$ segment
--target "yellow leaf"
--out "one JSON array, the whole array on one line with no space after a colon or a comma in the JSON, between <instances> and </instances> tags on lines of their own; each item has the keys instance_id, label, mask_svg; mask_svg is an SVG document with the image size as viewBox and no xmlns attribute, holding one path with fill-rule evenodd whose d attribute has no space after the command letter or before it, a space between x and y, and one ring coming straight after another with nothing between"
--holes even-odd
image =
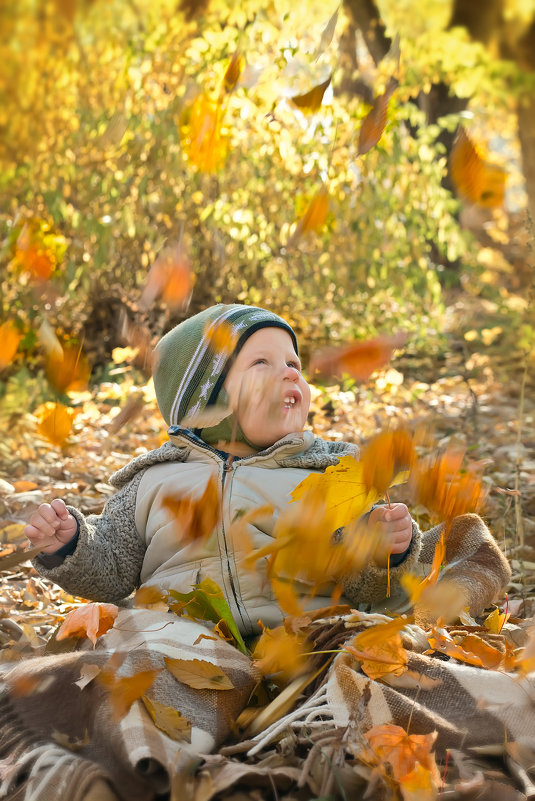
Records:
<instances>
[{"instance_id":1,"label":"yellow leaf","mask_svg":"<svg viewBox=\"0 0 535 801\"><path fill-rule=\"evenodd\" d=\"M234 330L232 325L223 321L218 324L209 321L206 325L203 334L205 338L214 352L224 354L228 356L232 353L236 345L238 339L238 335Z\"/></svg>"},{"instance_id":2,"label":"yellow leaf","mask_svg":"<svg viewBox=\"0 0 535 801\"><path fill-rule=\"evenodd\" d=\"M498 634L500 633L504 625L510 617L510 613L500 613L497 607L487 617L484 621L484 625L490 632Z\"/></svg>"},{"instance_id":3,"label":"yellow leaf","mask_svg":"<svg viewBox=\"0 0 535 801\"><path fill-rule=\"evenodd\" d=\"M416 604L421 598L424 592L437 583L439 576L441 566L445 560L446 550L446 543L445 532L443 532L435 547L434 555L430 571L422 581L409 573L402 575L400 580L403 587L409 596L411 604Z\"/></svg>"},{"instance_id":4,"label":"yellow leaf","mask_svg":"<svg viewBox=\"0 0 535 801\"><path fill-rule=\"evenodd\" d=\"M65 344L61 349L61 353L56 349L49 351L46 358L45 369L48 381L56 391L62 394L86 390L88 385L91 371L90 365L79 344Z\"/></svg>"},{"instance_id":5,"label":"yellow leaf","mask_svg":"<svg viewBox=\"0 0 535 801\"><path fill-rule=\"evenodd\" d=\"M159 253L148 274L146 284L141 296L141 305L147 310L156 298L160 297L172 310L181 308L186 304L192 291L193 279L190 260L181 237L176 245L167 247Z\"/></svg>"},{"instance_id":6,"label":"yellow leaf","mask_svg":"<svg viewBox=\"0 0 535 801\"><path fill-rule=\"evenodd\" d=\"M292 500L297 501L303 499L306 494L315 494L320 493L324 499L328 524L331 528L330 533L334 532L337 528L345 526L352 522L367 512L380 497L380 493L374 490L368 491L364 483L363 474L363 465L351 456L343 456L338 465L328 467L323 474L311 474L296 487L291 494Z\"/></svg>"},{"instance_id":7,"label":"yellow leaf","mask_svg":"<svg viewBox=\"0 0 535 801\"><path fill-rule=\"evenodd\" d=\"M176 523L178 539L185 542L205 540L211 535L221 516L221 507L219 499L217 479L213 475L209 480L202 495L196 498L189 496L180 497L166 496L162 498L162 505L172 516Z\"/></svg>"},{"instance_id":8,"label":"yellow leaf","mask_svg":"<svg viewBox=\"0 0 535 801\"><path fill-rule=\"evenodd\" d=\"M151 699L144 694L141 699L157 728L164 732L168 736L175 741L190 741L191 735L191 723L175 709Z\"/></svg>"},{"instance_id":9,"label":"yellow leaf","mask_svg":"<svg viewBox=\"0 0 535 801\"><path fill-rule=\"evenodd\" d=\"M15 325L11 322L5 321L0 327L0 371L6 368L14 359L22 336Z\"/></svg>"},{"instance_id":10,"label":"yellow leaf","mask_svg":"<svg viewBox=\"0 0 535 801\"><path fill-rule=\"evenodd\" d=\"M330 75L327 80L316 86L306 93L294 96L290 99L293 104L303 112L315 112L321 107L324 95L326 90L331 83L332 75Z\"/></svg>"},{"instance_id":11,"label":"yellow leaf","mask_svg":"<svg viewBox=\"0 0 535 801\"><path fill-rule=\"evenodd\" d=\"M67 407L60 403L52 403L48 402L35 411L35 415L40 419L38 426L38 432L53 444L59 447L63 447L67 440L71 430L73 421L76 411Z\"/></svg>"},{"instance_id":12,"label":"yellow leaf","mask_svg":"<svg viewBox=\"0 0 535 801\"><path fill-rule=\"evenodd\" d=\"M234 686L226 674L216 665L210 662L197 659L190 660L165 657L164 660L167 668L177 680L195 689L229 690L234 688Z\"/></svg>"},{"instance_id":13,"label":"yellow leaf","mask_svg":"<svg viewBox=\"0 0 535 801\"><path fill-rule=\"evenodd\" d=\"M70 637L89 638L94 646L96 643L96 639L101 636L113 626L118 613L118 608L115 604L101 603L86 603L67 614L56 636L57 641Z\"/></svg>"},{"instance_id":14,"label":"yellow leaf","mask_svg":"<svg viewBox=\"0 0 535 801\"><path fill-rule=\"evenodd\" d=\"M429 771L435 784L439 784L440 776L432 749L438 735L437 731L423 735L409 735L402 727L392 724L383 724L374 727L364 735L369 742L372 750L380 760L388 762L392 768L393 775L396 781L401 782L407 778L418 764Z\"/></svg>"},{"instance_id":15,"label":"yellow leaf","mask_svg":"<svg viewBox=\"0 0 535 801\"><path fill-rule=\"evenodd\" d=\"M256 645L252 656L256 667L265 675L269 675L281 673L286 677L293 678L307 670L307 660L302 656L305 652L305 640L304 635L298 632L294 634L287 632L282 625L274 629L264 628L263 632Z\"/></svg>"},{"instance_id":16,"label":"yellow leaf","mask_svg":"<svg viewBox=\"0 0 535 801\"><path fill-rule=\"evenodd\" d=\"M401 675L407 670L408 656L407 652L403 647L399 631L409 622L407 618L401 617L385 623L370 627L356 636L350 645L345 645L343 650L346 650L359 660L363 671L372 679L379 679L385 675L392 675L397 676Z\"/></svg>"}]
</instances>

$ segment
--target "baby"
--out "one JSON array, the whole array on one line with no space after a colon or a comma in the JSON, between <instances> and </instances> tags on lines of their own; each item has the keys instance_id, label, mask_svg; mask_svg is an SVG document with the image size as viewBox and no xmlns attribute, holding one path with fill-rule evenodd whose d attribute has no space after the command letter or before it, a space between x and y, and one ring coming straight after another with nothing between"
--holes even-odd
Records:
<instances>
[{"instance_id":1,"label":"baby","mask_svg":"<svg viewBox=\"0 0 535 801\"><path fill-rule=\"evenodd\" d=\"M110 481L118 490L99 515L85 516L59 499L40 506L24 531L32 544L43 549L33 563L38 571L75 595L98 601L119 602L141 585L185 592L208 576L221 587L242 635L257 633L259 618L267 626L279 625L283 615L265 577L265 560L260 560L258 572L244 572L232 536L232 522L242 514L269 504L276 512L249 525L254 551L272 542L277 513L286 506L295 487L312 472L321 472L347 454L359 457L356 445L323 441L305 429L310 403L310 389L301 372L296 335L286 321L268 310L242 305L214 305L180 324L163 337L155 351L154 385L159 408L168 425L169 443L137 458L113 475ZM387 571L393 584L404 570L414 570L420 554L422 535L403 503L374 507L367 520L376 542L373 560L349 582L351 603L367 602L385 594ZM207 540L194 542L188 531L177 531L178 524L164 503L170 497L200 497L211 478L216 480L221 508L220 520ZM328 604L331 596L318 594L307 603L317 608ZM299 588L304 597L311 588L304 579Z\"/></svg>"}]
</instances>

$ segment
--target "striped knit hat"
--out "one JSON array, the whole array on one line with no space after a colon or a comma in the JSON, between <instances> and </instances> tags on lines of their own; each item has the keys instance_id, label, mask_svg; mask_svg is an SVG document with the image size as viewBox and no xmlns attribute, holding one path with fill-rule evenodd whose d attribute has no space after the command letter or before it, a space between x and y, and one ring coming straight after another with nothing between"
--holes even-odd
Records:
<instances>
[{"instance_id":1,"label":"striped knit hat","mask_svg":"<svg viewBox=\"0 0 535 801\"><path fill-rule=\"evenodd\" d=\"M270 311L253 306L217 304L182 322L166 334L159 342L155 350L154 384L157 401L163 417L169 426L182 425L189 427L188 420L200 419L207 408L216 404L224 406L230 402L222 385L234 360L248 338L257 330L267 327L277 327L286 330L290 334L296 353L298 349L295 333L286 321ZM232 440L248 442L232 415L215 424L200 428L193 423L190 427L208 443Z\"/></svg>"}]
</instances>

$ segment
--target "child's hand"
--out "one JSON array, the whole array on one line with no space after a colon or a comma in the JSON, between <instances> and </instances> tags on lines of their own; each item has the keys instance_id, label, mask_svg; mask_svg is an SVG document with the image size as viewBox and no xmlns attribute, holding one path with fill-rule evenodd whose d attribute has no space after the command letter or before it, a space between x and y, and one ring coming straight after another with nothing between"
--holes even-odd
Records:
<instances>
[{"instance_id":1,"label":"child's hand","mask_svg":"<svg viewBox=\"0 0 535 801\"><path fill-rule=\"evenodd\" d=\"M406 505L402 503L395 503L388 506L384 505L374 508L369 516L368 524L377 539L377 543L374 560L378 566L385 567L388 563L389 554L403 553L409 547L412 536L412 520Z\"/></svg>"},{"instance_id":2,"label":"child's hand","mask_svg":"<svg viewBox=\"0 0 535 801\"><path fill-rule=\"evenodd\" d=\"M50 503L41 504L31 517L29 524L24 528L24 533L34 546L41 546L44 553L53 553L71 540L77 529L77 520L69 513L62 499L55 499Z\"/></svg>"}]
</instances>

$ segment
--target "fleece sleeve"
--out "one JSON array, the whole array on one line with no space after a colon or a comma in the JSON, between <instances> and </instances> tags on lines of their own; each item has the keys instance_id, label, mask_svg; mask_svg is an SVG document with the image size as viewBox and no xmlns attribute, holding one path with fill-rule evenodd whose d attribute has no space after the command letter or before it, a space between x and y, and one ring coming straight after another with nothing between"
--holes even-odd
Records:
<instances>
[{"instance_id":1,"label":"fleece sleeve","mask_svg":"<svg viewBox=\"0 0 535 801\"><path fill-rule=\"evenodd\" d=\"M139 586L141 570L146 546L135 525L136 496L143 470L107 502L101 515L91 515L86 517L74 507L66 507L78 522L78 539L75 550L56 566L48 567L37 556L32 563L39 574L51 580L70 593L91 600L106 602L118 602L126 597Z\"/></svg>"},{"instance_id":2,"label":"fleece sleeve","mask_svg":"<svg viewBox=\"0 0 535 801\"><path fill-rule=\"evenodd\" d=\"M386 599L389 573L391 586L395 585L403 574L407 572L415 572L419 558L422 545L422 533L413 519L412 530L412 540L402 562L396 566L391 565L389 570L385 567L379 567L373 564L368 564L359 574L348 576L344 582L344 594L352 603L357 604L364 602L374 603Z\"/></svg>"}]
</instances>

